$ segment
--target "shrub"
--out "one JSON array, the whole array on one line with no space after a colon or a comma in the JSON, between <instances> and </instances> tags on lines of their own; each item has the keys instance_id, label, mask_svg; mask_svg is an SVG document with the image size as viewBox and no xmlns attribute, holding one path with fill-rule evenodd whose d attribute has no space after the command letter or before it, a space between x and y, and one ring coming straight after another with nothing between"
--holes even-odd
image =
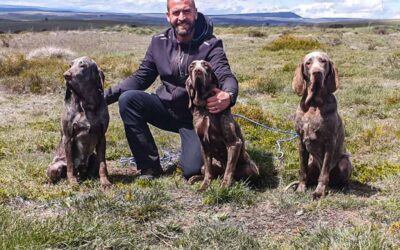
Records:
<instances>
[{"instance_id":1,"label":"shrub","mask_svg":"<svg viewBox=\"0 0 400 250\"><path fill-rule=\"evenodd\" d=\"M318 41L316 40L303 38L299 38L289 35L284 35L263 47L263 50L273 51L286 50L284 49L291 50L310 50L322 48L322 44Z\"/></svg>"},{"instance_id":2,"label":"shrub","mask_svg":"<svg viewBox=\"0 0 400 250\"><path fill-rule=\"evenodd\" d=\"M20 74L27 66L27 60L26 60L24 55L20 54L16 54L14 55L10 55L3 57L5 58L0 59L0 77L16 76Z\"/></svg>"},{"instance_id":3,"label":"shrub","mask_svg":"<svg viewBox=\"0 0 400 250\"><path fill-rule=\"evenodd\" d=\"M274 95L278 93L283 90L285 86L289 85L293 72L296 66L289 64L291 65L286 65L280 70L275 70L265 76L257 76L244 81L240 83L242 88L245 93L254 94L267 94Z\"/></svg>"},{"instance_id":4,"label":"shrub","mask_svg":"<svg viewBox=\"0 0 400 250\"><path fill-rule=\"evenodd\" d=\"M105 31L116 32L132 33L140 35L151 35L156 33L159 29L155 27L138 27L134 25L116 25L114 26L109 26L104 28Z\"/></svg>"},{"instance_id":5,"label":"shrub","mask_svg":"<svg viewBox=\"0 0 400 250\"><path fill-rule=\"evenodd\" d=\"M394 68L395 69L400 69L400 52L398 51L393 53L387 57L387 62L389 63L390 67Z\"/></svg>"},{"instance_id":6,"label":"shrub","mask_svg":"<svg viewBox=\"0 0 400 250\"><path fill-rule=\"evenodd\" d=\"M265 33L257 30L251 30L248 32L248 36L251 37L265 37L266 35Z\"/></svg>"},{"instance_id":7,"label":"shrub","mask_svg":"<svg viewBox=\"0 0 400 250\"><path fill-rule=\"evenodd\" d=\"M400 173L400 164L393 164L386 162L383 163L378 165L371 165L367 163L363 163L359 164L356 161L354 164L355 166L353 176L353 178L362 183L373 182L383 179L388 176L395 175Z\"/></svg>"},{"instance_id":8,"label":"shrub","mask_svg":"<svg viewBox=\"0 0 400 250\"><path fill-rule=\"evenodd\" d=\"M27 59L42 58L65 58L69 59L75 56L75 53L68 49L55 47L41 47L43 48L39 48L32 51L27 55Z\"/></svg>"}]
</instances>

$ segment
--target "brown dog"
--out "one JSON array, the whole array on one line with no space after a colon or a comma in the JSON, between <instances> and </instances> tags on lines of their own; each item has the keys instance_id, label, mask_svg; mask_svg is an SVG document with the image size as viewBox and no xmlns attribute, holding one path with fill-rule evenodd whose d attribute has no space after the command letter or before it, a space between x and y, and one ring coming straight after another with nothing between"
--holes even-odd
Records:
<instances>
[{"instance_id":1,"label":"brown dog","mask_svg":"<svg viewBox=\"0 0 400 250\"><path fill-rule=\"evenodd\" d=\"M200 139L202 146L202 154L204 162L204 179L199 190L205 190L208 186L213 178L216 178L219 174L223 173L223 186L230 186L233 182L234 178L240 178L253 176L259 174L258 166L251 160L245 149L244 140L239 125L235 122L229 108L217 114L211 114L206 107L207 102L207 98L213 95L213 89L218 86L218 81L212 70L211 65L207 62L202 60L200 61L193 61L189 67L189 76L186 82L186 86L189 96L189 106L193 115L193 122L195 130Z\"/></svg>"},{"instance_id":2,"label":"brown dog","mask_svg":"<svg viewBox=\"0 0 400 250\"><path fill-rule=\"evenodd\" d=\"M306 186L318 184L313 196L314 199L318 199L324 196L327 189L328 185L341 187L347 185L352 172L352 166L345 148L344 141L344 127L337 110L337 101L333 94L339 86L338 73L335 65L330 59L326 53L320 52L313 52L306 55L301 63L296 70L293 80L292 86L295 92L302 97L301 101L296 113L295 122L296 130L300 139L300 177L299 184L297 188L297 192L304 192Z\"/></svg>"},{"instance_id":3,"label":"brown dog","mask_svg":"<svg viewBox=\"0 0 400 250\"><path fill-rule=\"evenodd\" d=\"M67 87L61 123L61 129L62 137L52 163L48 167L47 174L51 181L55 182L66 175L71 185L77 184L78 178L82 179L99 175L102 187L107 187L111 185L109 181L105 159L106 145L105 133L108 127L109 119L108 109L103 96L103 91L104 75L93 60L87 57L82 57L73 60L69 68L64 74Z\"/></svg>"}]
</instances>

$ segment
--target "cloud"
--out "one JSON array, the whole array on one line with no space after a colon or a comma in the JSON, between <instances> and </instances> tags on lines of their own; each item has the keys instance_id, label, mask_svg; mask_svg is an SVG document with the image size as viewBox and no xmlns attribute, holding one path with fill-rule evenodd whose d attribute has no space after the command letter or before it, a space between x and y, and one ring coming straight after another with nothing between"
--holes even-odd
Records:
<instances>
[{"instance_id":1,"label":"cloud","mask_svg":"<svg viewBox=\"0 0 400 250\"><path fill-rule=\"evenodd\" d=\"M398 18L400 14L400 1L396 0L233 0L229 1L207 0L196 0L196 4L198 9L206 14L221 14L244 13L265 12L292 11L304 17L312 18L329 17L373 18ZM2 0L2 4L7 4L48 7L53 8L62 8L75 9L89 11L96 11L130 13L144 13L155 12L162 13L166 11L166 0L115 0L111 1L101 0L92 1L88 0L76 0L54 1L39 0L23 1L16 0L12 1L8 0Z\"/></svg>"},{"instance_id":2,"label":"cloud","mask_svg":"<svg viewBox=\"0 0 400 250\"><path fill-rule=\"evenodd\" d=\"M314 18L327 17L335 17L368 18L375 17L380 14L382 16L384 9L383 0L368 0L370 1L362 0L333 0L327 1L317 0L312 3L304 4L300 4L291 10L304 17Z\"/></svg>"}]
</instances>

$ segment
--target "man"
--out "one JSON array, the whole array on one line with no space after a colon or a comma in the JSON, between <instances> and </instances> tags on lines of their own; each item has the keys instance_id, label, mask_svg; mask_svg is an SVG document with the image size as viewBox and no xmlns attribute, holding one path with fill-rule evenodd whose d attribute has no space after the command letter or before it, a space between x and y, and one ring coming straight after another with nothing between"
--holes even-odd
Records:
<instances>
[{"instance_id":1,"label":"man","mask_svg":"<svg viewBox=\"0 0 400 250\"><path fill-rule=\"evenodd\" d=\"M142 63L137 71L118 85L107 90L105 94L106 103L110 104L118 100L121 117L124 123L127 140L143 178L151 178L159 176L161 172L159 154L147 122L161 129L179 133L181 138L181 145L182 151L180 161L180 165L186 178L199 174L202 166L201 149L201 144L193 128L191 112L188 108L188 95L185 88L185 82L188 76L188 67L192 61L202 59L210 62L222 88L214 90L215 95L207 99L207 107L211 113L218 113L235 104L238 91L237 81L231 71L223 48L222 41L213 36L213 25L203 14L197 12L194 0L167 0L167 20L172 26L164 32L153 37ZM153 83L158 75L161 80L161 86L156 90L156 94L149 94L143 91Z\"/></svg>"}]
</instances>

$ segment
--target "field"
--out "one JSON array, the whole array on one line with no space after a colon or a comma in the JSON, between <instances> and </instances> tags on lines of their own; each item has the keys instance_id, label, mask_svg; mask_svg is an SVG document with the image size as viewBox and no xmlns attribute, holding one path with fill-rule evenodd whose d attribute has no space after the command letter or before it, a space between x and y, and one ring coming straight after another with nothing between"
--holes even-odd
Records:
<instances>
[{"instance_id":1,"label":"field","mask_svg":"<svg viewBox=\"0 0 400 250\"><path fill-rule=\"evenodd\" d=\"M322 200L312 202L310 188L304 195L284 190L287 184L297 179L298 167L297 139L282 144L283 158L278 157L276 140L290 137L290 135L268 131L239 119L246 139L248 150L262 170L262 175L251 182L238 182L230 189L220 188L220 181L215 181L205 193L196 192L200 184L188 185L181 176L179 169L174 174L151 181L135 180L135 167L120 163L120 159L130 155L116 104L110 106L111 122L107 134L107 160L113 187L103 192L97 180L88 180L71 189L66 180L54 185L48 183L45 173L59 139L59 120L62 109L65 88L62 77L70 59L84 55L92 57L105 72L107 86L114 85L132 73L140 64L152 35L158 32L157 28L119 26L100 30L27 32L0 35L0 249L265 249L399 249L400 243L400 165L400 23L393 22L376 26L331 28L315 27L216 27L215 34L222 39L232 68L240 83L240 96L232 112L244 115L266 125L285 130L293 130L294 113L299 101L291 88L291 81L296 67L304 55L313 50L325 50L337 64L341 85L336 94L346 130L346 144L355 168L349 190L344 192L340 190L332 191ZM152 128L161 154L179 151L179 136ZM156 82L149 91L153 91L160 82Z\"/></svg>"}]
</instances>

